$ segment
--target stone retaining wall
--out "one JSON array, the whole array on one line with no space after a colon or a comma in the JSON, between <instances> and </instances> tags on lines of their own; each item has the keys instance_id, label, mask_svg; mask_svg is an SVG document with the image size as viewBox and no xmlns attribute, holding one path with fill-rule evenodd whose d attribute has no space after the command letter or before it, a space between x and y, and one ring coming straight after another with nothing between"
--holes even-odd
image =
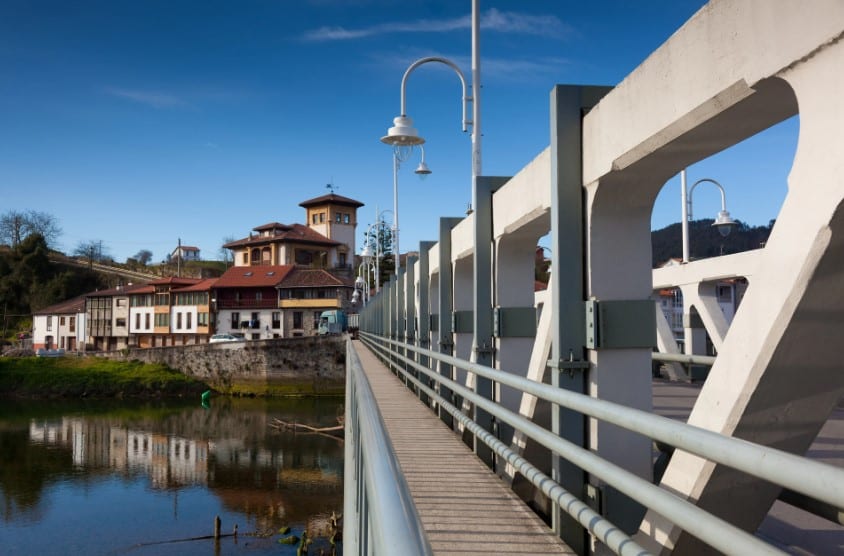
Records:
<instances>
[{"instance_id":1,"label":"stone retaining wall","mask_svg":"<svg viewBox=\"0 0 844 556\"><path fill-rule=\"evenodd\" d=\"M345 336L340 336L280 339L151 348L130 348L102 355L109 358L125 360L139 360L146 363L161 363L205 382L219 392L240 395L343 395L345 382Z\"/></svg>"}]
</instances>

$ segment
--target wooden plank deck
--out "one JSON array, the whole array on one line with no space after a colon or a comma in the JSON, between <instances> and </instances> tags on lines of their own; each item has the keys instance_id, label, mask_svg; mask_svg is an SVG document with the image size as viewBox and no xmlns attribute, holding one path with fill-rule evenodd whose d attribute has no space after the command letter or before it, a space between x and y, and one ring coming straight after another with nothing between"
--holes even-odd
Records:
<instances>
[{"instance_id":1,"label":"wooden plank deck","mask_svg":"<svg viewBox=\"0 0 844 556\"><path fill-rule=\"evenodd\" d=\"M439 555L540 554L574 554L508 487L473 454L471 450L428 409L359 341L353 341L354 347L376 398L391 441L408 484L426 533L435 553Z\"/></svg>"}]
</instances>

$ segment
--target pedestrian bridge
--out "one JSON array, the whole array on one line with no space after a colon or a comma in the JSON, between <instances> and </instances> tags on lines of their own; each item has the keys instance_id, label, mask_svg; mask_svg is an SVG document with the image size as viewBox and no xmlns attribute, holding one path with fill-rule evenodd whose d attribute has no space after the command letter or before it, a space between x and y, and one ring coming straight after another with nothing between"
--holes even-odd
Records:
<instances>
[{"instance_id":1,"label":"pedestrian bridge","mask_svg":"<svg viewBox=\"0 0 844 556\"><path fill-rule=\"evenodd\" d=\"M844 395L844 204L844 72L844 4L836 0L812 2L722 0L709 3L615 88L557 85L550 94L550 145L513 177L476 177L474 213L464 218L439 217L439 237L419 244L419 254L361 313L361 339L425 409L474 450L475 457L551 524L534 538L560 537L572 552L780 554L784 548L758 534L760 525L784 492L839 516L844 504L844 469L805 456ZM649 217L661 185L682 169L799 113L799 139L783 204L765 249L652 271ZM425 500L408 496L410 481L425 483L394 455L396 441L418 442L421 462L429 425L415 425L392 440L384 431L411 409L404 398L392 416L384 415L382 395L356 367L363 346L353 345L349 357L347 392L346 548L350 553L403 554L448 552L419 514ZM711 368L685 422L662 417L654 403L652 359L696 361L670 345L654 302L653 289L677 285L718 351ZM731 276L748 277L748 288L732 322L728 324L710 299L712 281ZM548 291L534 294L534 251L539 239L550 235L552 263ZM832 553L842 550L841 535L826 536L820 546ZM451 472L472 481L460 462ZM655 467L654 442L665 451ZM478 501L489 487L476 486ZM824 440L841 448L841 437ZM524 547L520 553L551 551Z\"/></svg>"}]
</instances>

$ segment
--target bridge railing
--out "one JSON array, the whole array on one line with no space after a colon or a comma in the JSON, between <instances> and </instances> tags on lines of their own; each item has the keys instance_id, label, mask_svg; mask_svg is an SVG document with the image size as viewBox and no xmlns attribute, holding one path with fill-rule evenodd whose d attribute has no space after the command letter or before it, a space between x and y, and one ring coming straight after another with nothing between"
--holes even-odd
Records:
<instances>
[{"instance_id":1,"label":"bridge railing","mask_svg":"<svg viewBox=\"0 0 844 556\"><path fill-rule=\"evenodd\" d=\"M344 519L346 524L344 540L344 553L356 555L385 554L401 554L409 556L419 556L432 554L431 548L419 521L419 517L398 463L368 381L361 368L360 362L351 342L347 342L344 496Z\"/></svg>"},{"instance_id":2,"label":"bridge railing","mask_svg":"<svg viewBox=\"0 0 844 556\"><path fill-rule=\"evenodd\" d=\"M411 353L487 378L497 383L535 396L556 405L646 436L652 439L787 488L839 508L844 507L844 470L782 451L709 431L646 412L530 380L512 374L362 331L360 338L412 388L424 399L433 400L507 463L512 465L565 512L574 518L598 540L618 554L643 554L648 553L629 536L495 437L493 433L480 427L438 392L442 388L481 408L543 446L627 495L644 506L661 514L686 531L717 550L729 554L784 554L780 550L684 499L602 458L590 451L565 440L525 418L477 394L472 390L418 363Z\"/></svg>"}]
</instances>

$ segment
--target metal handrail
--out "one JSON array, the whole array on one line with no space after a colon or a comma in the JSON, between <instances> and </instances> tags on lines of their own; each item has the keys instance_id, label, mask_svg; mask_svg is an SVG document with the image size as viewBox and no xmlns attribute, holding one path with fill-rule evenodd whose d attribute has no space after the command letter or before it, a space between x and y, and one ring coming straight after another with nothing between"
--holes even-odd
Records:
<instances>
[{"instance_id":1,"label":"metal handrail","mask_svg":"<svg viewBox=\"0 0 844 556\"><path fill-rule=\"evenodd\" d=\"M548 497L567 512L598 539L617 554L625 556L647 556L651 554L633 540L612 522L595 511L493 435L430 387L411 375L406 375L409 381L438 403L440 407L450 415L509 464ZM386 348L366 342L366 345L382 350ZM411 361L402 357L407 362Z\"/></svg>"},{"instance_id":2,"label":"metal handrail","mask_svg":"<svg viewBox=\"0 0 844 556\"><path fill-rule=\"evenodd\" d=\"M347 339L347 356L344 485L344 514L347 521L356 525L347 529L348 533L344 539L344 553L366 555L405 554L411 556L425 556L433 553L423 529L405 479L388 436L373 393L351 341Z\"/></svg>"},{"instance_id":3,"label":"metal handrail","mask_svg":"<svg viewBox=\"0 0 844 556\"><path fill-rule=\"evenodd\" d=\"M674 362L688 364L710 366L710 367L714 365L716 358L715 356L697 355L661 352L652 352L651 357L653 361L670 362Z\"/></svg>"},{"instance_id":4,"label":"metal handrail","mask_svg":"<svg viewBox=\"0 0 844 556\"><path fill-rule=\"evenodd\" d=\"M844 506L844 470L771 448L729 437L648 413L579 394L558 389L498 370L486 367L428 350L361 332L370 346L374 340L389 343L490 379L562 406L656 439L712 461L726 465L840 507ZM623 488L618 482L619 477L626 482L630 477L619 476L613 466L587 450L585 455L577 452L583 448L566 443L546 430L484 398L479 398L471 391L402 356L405 363L464 396L539 442L663 515L672 515L675 522L690 533L722 550L729 548L731 552L738 548L733 538L725 544L725 529L720 524L715 531L707 532L700 524L713 516L640 478ZM708 517L678 515L674 509L669 514L659 510L650 495L672 497ZM761 541L723 521L726 527L735 529L739 536L751 539L754 545ZM763 543L767 550L773 549Z\"/></svg>"}]
</instances>

